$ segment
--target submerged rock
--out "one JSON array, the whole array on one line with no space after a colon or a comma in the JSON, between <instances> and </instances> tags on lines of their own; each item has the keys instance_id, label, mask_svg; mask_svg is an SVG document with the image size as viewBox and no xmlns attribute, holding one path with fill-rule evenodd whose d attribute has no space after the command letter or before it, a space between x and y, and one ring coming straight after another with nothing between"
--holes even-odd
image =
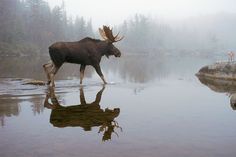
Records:
<instances>
[{"instance_id":1,"label":"submerged rock","mask_svg":"<svg viewBox=\"0 0 236 157\"><path fill-rule=\"evenodd\" d=\"M209 65L202 67L196 75L199 76L204 77L217 78L231 80L236 80L236 63L227 62L223 62L221 63L217 63L210 65Z\"/></svg>"}]
</instances>

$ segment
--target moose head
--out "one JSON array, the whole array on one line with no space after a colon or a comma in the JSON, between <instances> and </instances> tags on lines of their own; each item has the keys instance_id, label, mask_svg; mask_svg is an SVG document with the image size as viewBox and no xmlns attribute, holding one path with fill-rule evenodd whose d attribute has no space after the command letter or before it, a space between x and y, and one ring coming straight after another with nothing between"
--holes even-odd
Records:
<instances>
[{"instance_id":1,"label":"moose head","mask_svg":"<svg viewBox=\"0 0 236 157\"><path fill-rule=\"evenodd\" d=\"M109 29L111 28L107 26L103 26L103 30L102 28L99 28L99 32L101 36L108 44L108 52L105 54L108 58L110 55L114 55L115 57L119 57L121 56L121 52L112 44L119 41L121 41L124 37L125 36L119 37L119 32L118 34L114 36L112 30L113 29Z\"/></svg>"}]
</instances>

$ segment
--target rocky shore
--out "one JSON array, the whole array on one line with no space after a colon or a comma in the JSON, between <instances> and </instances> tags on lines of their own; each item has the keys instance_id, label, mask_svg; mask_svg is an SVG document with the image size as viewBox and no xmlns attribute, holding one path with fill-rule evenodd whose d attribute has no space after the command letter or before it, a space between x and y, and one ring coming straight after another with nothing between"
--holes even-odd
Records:
<instances>
[{"instance_id":1,"label":"rocky shore","mask_svg":"<svg viewBox=\"0 0 236 157\"><path fill-rule=\"evenodd\" d=\"M215 63L211 65L209 65L202 67L196 75L202 77L216 78L221 79L232 80L236 80L236 62L223 62L219 63Z\"/></svg>"}]
</instances>

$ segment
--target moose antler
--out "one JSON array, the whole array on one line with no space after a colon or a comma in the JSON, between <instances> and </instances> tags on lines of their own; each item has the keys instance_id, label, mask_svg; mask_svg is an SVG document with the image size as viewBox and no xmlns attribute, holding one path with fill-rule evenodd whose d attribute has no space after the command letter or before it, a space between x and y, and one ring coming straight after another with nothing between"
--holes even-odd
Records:
<instances>
[{"instance_id":1,"label":"moose antler","mask_svg":"<svg viewBox=\"0 0 236 157\"><path fill-rule=\"evenodd\" d=\"M113 42L117 42L123 39L124 37L125 36L119 37L119 35L118 37L119 33L117 35L113 36L112 28L111 30L110 27L106 26L103 26L103 29L99 28L99 32L103 39L106 40L107 40L113 43Z\"/></svg>"},{"instance_id":2,"label":"moose antler","mask_svg":"<svg viewBox=\"0 0 236 157\"><path fill-rule=\"evenodd\" d=\"M105 33L103 29L99 28L99 32L101 36L104 40L108 40L108 38L107 38Z\"/></svg>"}]
</instances>

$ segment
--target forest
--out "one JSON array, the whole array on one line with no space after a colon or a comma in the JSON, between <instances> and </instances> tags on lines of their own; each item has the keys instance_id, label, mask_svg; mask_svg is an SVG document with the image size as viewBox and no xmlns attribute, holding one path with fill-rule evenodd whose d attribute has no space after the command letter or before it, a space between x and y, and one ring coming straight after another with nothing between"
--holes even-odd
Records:
<instances>
[{"instance_id":1,"label":"forest","mask_svg":"<svg viewBox=\"0 0 236 157\"><path fill-rule=\"evenodd\" d=\"M77 16L74 21L71 17L67 16L65 8L64 3L60 6L55 6L54 8L50 8L48 3L43 0L1 0L0 3L0 43L0 55L42 55L46 54L48 46L52 43L56 41L67 40L69 41L78 40L86 36L94 36L93 33L91 20L87 21L82 17Z\"/></svg>"},{"instance_id":2,"label":"forest","mask_svg":"<svg viewBox=\"0 0 236 157\"><path fill-rule=\"evenodd\" d=\"M234 50L236 50L235 42L236 44L236 33L234 30L236 26L236 15L232 13L218 13L218 14L199 16L178 20L170 20L159 17L153 17L140 14L136 14L130 18L122 20L119 25L110 24L116 32L120 31L125 37L123 41L118 44L122 51L126 51L128 53L174 55L192 55L209 56L220 55L224 52ZM85 19L84 17L77 15L73 17L67 14L64 1L60 6L50 7L48 3L44 0L0 0L0 56L22 56L37 55L39 56L48 54L47 50L49 45L57 41L77 41L87 36L94 38L99 38L97 32L98 28L94 28L92 21L92 19Z\"/></svg>"}]
</instances>

